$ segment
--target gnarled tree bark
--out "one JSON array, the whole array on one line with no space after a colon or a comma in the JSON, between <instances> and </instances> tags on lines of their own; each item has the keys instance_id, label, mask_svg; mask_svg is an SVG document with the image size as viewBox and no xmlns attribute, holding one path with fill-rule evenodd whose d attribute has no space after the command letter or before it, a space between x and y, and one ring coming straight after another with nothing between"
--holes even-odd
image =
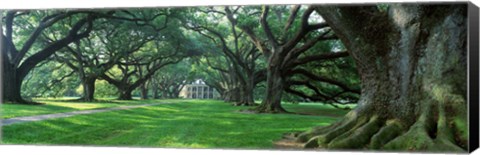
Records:
<instances>
[{"instance_id":1,"label":"gnarled tree bark","mask_svg":"<svg viewBox=\"0 0 480 155\"><path fill-rule=\"evenodd\" d=\"M462 152L467 149L466 112L466 104L467 34L467 8L465 4L434 5L404 4L396 4L389 6L388 12L380 10L375 6L319 6L315 9L328 23L342 41L356 62L362 83L361 97L357 107L349 113L340 121L329 126L316 128L296 135L297 141L305 143L305 147L316 147L340 149L358 149L362 148L410 151L420 150L452 152Z\"/></svg>"}]
</instances>

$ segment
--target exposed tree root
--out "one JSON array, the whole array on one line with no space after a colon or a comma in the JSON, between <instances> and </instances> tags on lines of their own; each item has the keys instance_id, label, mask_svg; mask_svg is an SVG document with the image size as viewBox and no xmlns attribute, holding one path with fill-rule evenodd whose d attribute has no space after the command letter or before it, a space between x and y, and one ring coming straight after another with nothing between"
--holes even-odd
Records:
<instances>
[{"instance_id":1,"label":"exposed tree root","mask_svg":"<svg viewBox=\"0 0 480 155\"><path fill-rule=\"evenodd\" d=\"M311 139L315 136L318 135L325 133L330 130L333 129L339 125L340 125L340 123L336 123L336 124L324 127L323 126L319 127L316 127L306 132L300 133L294 133L296 138L296 141L301 142L306 142ZM315 145L314 147L316 147ZM317 145L318 147L318 144Z\"/></svg>"},{"instance_id":2,"label":"exposed tree root","mask_svg":"<svg viewBox=\"0 0 480 155\"><path fill-rule=\"evenodd\" d=\"M272 104L261 104L261 105L256 107L254 110L258 113L292 113L290 112L289 112L282 107L281 108L280 104L276 104L270 103Z\"/></svg>"},{"instance_id":3,"label":"exposed tree root","mask_svg":"<svg viewBox=\"0 0 480 155\"><path fill-rule=\"evenodd\" d=\"M298 136L299 133L302 133L300 132L294 132L296 133L291 133L285 134L283 135L281 140L277 141L274 142L274 148L281 149L299 149L303 148L303 143L299 142L297 142L295 137Z\"/></svg>"},{"instance_id":4,"label":"exposed tree root","mask_svg":"<svg viewBox=\"0 0 480 155\"><path fill-rule=\"evenodd\" d=\"M467 126L468 119L467 110L466 106L461 103L465 100L458 96L452 96L450 100L450 104L445 105L445 110L447 118L446 127L451 129L451 133L453 133L453 141L460 145L459 146L465 150L469 149L468 148L468 124Z\"/></svg>"},{"instance_id":5,"label":"exposed tree root","mask_svg":"<svg viewBox=\"0 0 480 155\"><path fill-rule=\"evenodd\" d=\"M418 150L427 150L432 147L433 141L428 133L425 122L421 121L417 121L414 125L412 125L408 131L404 134L401 135L384 145L382 149L389 150L407 150L411 151Z\"/></svg>"},{"instance_id":6,"label":"exposed tree root","mask_svg":"<svg viewBox=\"0 0 480 155\"><path fill-rule=\"evenodd\" d=\"M404 150L413 151L422 150L434 152L464 152L465 150L456 145L453 141L449 135L451 133L448 129L441 125L443 121L441 117L439 117L436 135L436 137L433 137L429 134L432 130L428 124L425 121L421 120L418 121L413 125L410 128L405 134L401 135L385 145L382 149L389 150L395 150L399 151Z\"/></svg>"},{"instance_id":7,"label":"exposed tree root","mask_svg":"<svg viewBox=\"0 0 480 155\"><path fill-rule=\"evenodd\" d=\"M293 133L289 136L294 136L296 142L303 143L304 148L350 149L371 149L378 150L415 151L446 152L465 152L467 148L463 146L462 139L459 132L461 128L464 128L462 118L457 118L459 115L452 115L452 111L458 114L463 111L462 107L452 108L445 105L456 105L448 102L457 102L447 98L441 102L435 100L421 101L429 103L422 103L421 112L416 121L410 125L404 124L401 120L395 119L385 119L373 114L357 115L356 111L352 111L345 116L343 120L326 127L317 127L305 132L299 133ZM455 117L448 117L451 115ZM447 112L446 110L452 110Z\"/></svg>"},{"instance_id":8,"label":"exposed tree root","mask_svg":"<svg viewBox=\"0 0 480 155\"><path fill-rule=\"evenodd\" d=\"M327 148L328 143L339 136L344 135L342 134L347 134L348 131L358 128L362 125L368 121L365 117L357 117L357 115L355 111L351 111L345 116L344 120L341 121L336 124L335 124L330 127L325 127L328 129L319 129L314 131L308 132L306 133L308 134L300 134L297 140L298 141L303 141L306 139L310 139L305 143L305 147L308 148L318 147L319 146ZM313 136L316 135L318 136Z\"/></svg>"},{"instance_id":9,"label":"exposed tree root","mask_svg":"<svg viewBox=\"0 0 480 155\"><path fill-rule=\"evenodd\" d=\"M434 149L431 150L434 151L451 151L458 152L463 151L463 149L455 144L456 142L455 143L454 133L452 132L452 128L449 125L446 110L446 106L445 101L449 103L448 105L453 105L457 106L461 104L455 103L452 102L460 102L461 98L457 98L457 96L453 95L448 95L444 100L445 102L439 102L438 104L438 108L439 114L437 122L437 136L435 140L435 144ZM452 113L454 112L449 112Z\"/></svg>"},{"instance_id":10,"label":"exposed tree root","mask_svg":"<svg viewBox=\"0 0 480 155\"><path fill-rule=\"evenodd\" d=\"M406 129L403 128L405 128L399 120L388 120L390 121L386 121L386 125L381 128L376 134L372 136L371 140L369 145L370 149L379 149L388 142L395 138L399 135Z\"/></svg>"},{"instance_id":11,"label":"exposed tree root","mask_svg":"<svg viewBox=\"0 0 480 155\"><path fill-rule=\"evenodd\" d=\"M371 116L369 122L366 123L360 127L351 129L351 130L344 134L339 136L334 139L328 144L328 148L352 149L356 149L361 148L367 144L369 143L370 139L380 128L380 122L377 116L373 116L372 118Z\"/></svg>"}]
</instances>

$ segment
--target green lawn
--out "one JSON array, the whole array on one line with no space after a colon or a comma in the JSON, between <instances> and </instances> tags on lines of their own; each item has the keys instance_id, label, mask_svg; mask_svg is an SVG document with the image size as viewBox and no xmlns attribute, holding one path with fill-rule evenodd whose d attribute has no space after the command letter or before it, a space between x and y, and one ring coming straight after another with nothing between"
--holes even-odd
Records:
<instances>
[{"instance_id":1,"label":"green lawn","mask_svg":"<svg viewBox=\"0 0 480 155\"><path fill-rule=\"evenodd\" d=\"M102 101L102 100L95 102L76 102L60 99L36 99L33 101L44 103L44 105L27 105L11 104L7 103L3 104L0 104L0 110L1 118L6 119L4 118L9 118L23 116L28 116L46 114L67 112L71 111L86 110L96 109L107 108L125 105L141 104L145 104L158 102L158 100L136 100L130 101L112 100L108 100Z\"/></svg>"},{"instance_id":2,"label":"green lawn","mask_svg":"<svg viewBox=\"0 0 480 155\"><path fill-rule=\"evenodd\" d=\"M124 146L193 148L272 148L272 142L281 138L282 133L307 130L312 127L328 125L342 117L347 111L335 109L325 105L303 104L296 105L290 104L284 104L287 110L303 113L307 108L309 112L316 111L317 116L288 114L250 114L236 112L249 107L236 107L220 101L206 100L167 100L172 103L134 109L75 116L67 118L21 124L15 124L3 127L2 144L36 144L79 145Z\"/></svg>"}]
</instances>

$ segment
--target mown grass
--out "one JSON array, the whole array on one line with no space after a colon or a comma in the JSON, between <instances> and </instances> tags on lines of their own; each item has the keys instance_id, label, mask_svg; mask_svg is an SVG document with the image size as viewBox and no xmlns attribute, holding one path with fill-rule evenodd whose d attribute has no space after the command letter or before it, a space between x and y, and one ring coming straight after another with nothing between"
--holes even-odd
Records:
<instances>
[{"instance_id":1,"label":"mown grass","mask_svg":"<svg viewBox=\"0 0 480 155\"><path fill-rule=\"evenodd\" d=\"M99 100L95 102L78 102L71 99L34 99L35 102L45 103L42 105L26 105L16 104L4 103L0 105L0 115L2 119L24 116L28 116L46 114L67 112L81 110L87 110L96 109L109 108L118 106L138 104L145 104L157 102L159 101L155 100L134 100L130 101L112 100Z\"/></svg>"},{"instance_id":2,"label":"mown grass","mask_svg":"<svg viewBox=\"0 0 480 155\"><path fill-rule=\"evenodd\" d=\"M245 109L250 107L236 107L224 102L209 100L169 100L170 104L164 104L133 109L75 116L66 118L3 126L2 144L36 144L59 145L82 145L117 146L196 148L238 148L253 149L272 148L272 142L280 139L283 133L295 131L303 131L315 126L324 126L336 121L349 111L333 109L324 105L307 105L310 110L316 109L318 116L287 114L250 114L236 112L241 109ZM289 110L296 112L302 112L304 104L296 105L284 105ZM338 111L327 115L321 114L328 111Z\"/></svg>"}]
</instances>

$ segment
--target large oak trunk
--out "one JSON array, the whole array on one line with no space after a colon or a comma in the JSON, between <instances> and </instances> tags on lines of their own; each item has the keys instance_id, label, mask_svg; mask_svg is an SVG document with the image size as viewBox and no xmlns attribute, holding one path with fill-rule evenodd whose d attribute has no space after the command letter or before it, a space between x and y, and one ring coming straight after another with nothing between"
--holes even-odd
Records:
<instances>
[{"instance_id":1,"label":"large oak trunk","mask_svg":"<svg viewBox=\"0 0 480 155\"><path fill-rule=\"evenodd\" d=\"M128 89L119 89L119 95L118 99L121 100L131 100L133 99L131 93L132 95L132 91L134 90Z\"/></svg>"},{"instance_id":2,"label":"large oak trunk","mask_svg":"<svg viewBox=\"0 0 480 155\"><path fill-rule=\"evenodd\" d=\"M148 89L146 85L147 84L142 84L140 87L140 91L141 99L148 99Z\"/></svg>"},{"instance_id":3,"label":"large oak trunk","mask_svg":"<svg viewBox=\"0 0 480 155\"><path fill-rule=\"evenodd\" d=\"M281 73L281 67L272 61L269 62L270 66L267 68L267 72L266 95L261 105L257 107L256 111L262 113L282 113L287 111L281 106L281 101L283 92L284 80Z\"/></svg>"},{"instance_id":4,"label":"large oak trunk","mask_svg":"<svg viewBox=\"0 0 480 155\"><path fill-rule=\"evenodd\" d=\"M156 86L152 87L153 100L154 99L159 99L158 92L158 88Z\"/></svg>"},{"instance_id":5,"label":"large oak trunk","mask_svg":"<svg viewBox=\"0 0 480 155\"><path fill-rule=\"evenodd\" d=\"M88 102L94 101L95 85L96 78L94 77L87 77L83 79L82 78L83 94L84 95L80 100Z\"/></svg>"},{"instance_id":6,"label":"large oak trunk","mask_svg":"<svg viewBox=\"0 0 480 155\"><path fill-rule=\"evenodd\" d=\"M230 89L226 90L224 94L223 93L223 98L225 102L239 102L240 100L240 91L238 87L237 87Z\"/></svg>"},{"instance_id":7,"label":"large oak trunk","mask_svg":"<svg viewBox=\"0 0 480 155\"><path fill-rule=\"evenodd\" d=\"M242 101L241 102L242 104L241 105L247 106L251 106L255 105L254 99L253 95L254 89L253 83L250 83L246 85L243 89Z\"/></svg>"},{"instance_id":8,"label":"large oak trunk","mask_svg":"<svg viewBox=\"0 0 480 155\"><path fill-rule=\"evenodd\" d=\"M2 95L3 102L18 103L19 103L23 104L28 103L22 99L21 94L21 89L22 79L19 78L17 73L17 69L10 64L5 62L9 60L3 59L3 64L2 83L2 87L3 85L2 92L3 97Z\"/></svg>"},{"instance_id":9,"label":"large oak trunk","mask_svg":"<svg viewBox=\"0 0 480 155\"><path fill-rule=\"evenodd\" d=\"M241 86L241 95L239 100L240 101L234 104L237 106L252 106L256 105L254 101L254 97L253 96L255 84L254 85L253 75L250 73L249 73L247 81L246 81L245 85Z\"/></svg>"},{"instance_id":10,"label":"large oak trunk","mask_svg":"<svg viewBox=\"0 0 480 155\"><path fill-rule=\"evenodd\" d=\"M318 7L317 10L328 23L343 42L356 62L361 79L362 92L357 108L350 112L340 121L330 126L317 128L297 135L297 141L305 142L305 147L312 147L354 149L365 148L395 150L463 151L467 150L466 111L466 71L467 67L466 60L467 53L466 44L466 5L420 5L407 4L403 5L392 5L387 12L379 11L376 6L353 7Z\"/></svg>"}]
</instances>

